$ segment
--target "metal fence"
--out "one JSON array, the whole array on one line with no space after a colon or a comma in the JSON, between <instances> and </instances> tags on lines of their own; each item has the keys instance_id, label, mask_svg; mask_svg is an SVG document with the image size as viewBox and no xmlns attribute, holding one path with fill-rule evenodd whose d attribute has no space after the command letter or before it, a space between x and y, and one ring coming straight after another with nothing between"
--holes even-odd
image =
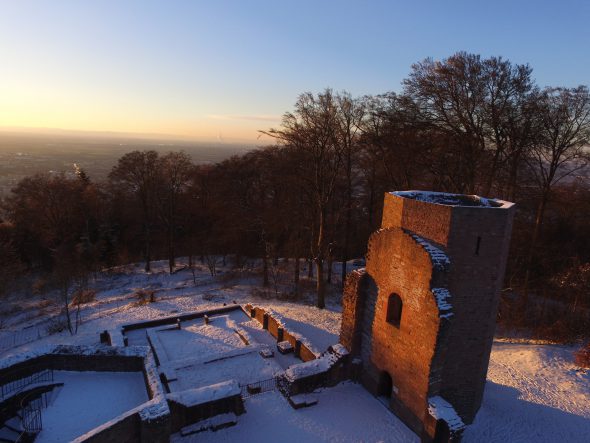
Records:
<instances>
[{"instance_id":1,"label":"metal fence","mask_svg":"<svg viewBox=\"0 0 590 443\"><path fill-rule=\"evenodd\" d=\"M274 391L278 389L278 377L273 377L273 378L247 384L240 385L241 389L241 394L243 398L248 398L252 396L260 394L265 392Z\"/></svg>"},{"instance_id":2,"label":"metal fence","mask_svg":"<svg viewBox=\"0 0 590 443\"><path fill-rule=\"evenodd\" d=\"M0 398L4 399L21 391L28 386L35 383L46 382L54 382L54 376L53 369L42 369L29 375L17 378L17 375L11 376L13 373L5 374L4 379L7 379L11 381L4 382L0 379ZM27 368L22 368L14 372L15 375L23 371Z\"/></svg>"},{"instance_id":3,"label":"metal fence","mask_svg":"<svg viewBox=\"0 0 590 443\"><path fill-rule=\"evenodd\" d=\"M21 411L23 431L30 433L37 433L41 431L42 427L42 421L41 410L47 407L47 399L48 393L37 394L39 393L24 397L21 403L22 408Z\"/></svg>"},{"instance_id":4,"label":"metal fence","mask_svg":"<svg viewBox=\"0 0 590 443\"><path fill-rule=\"evenodd\" d=\"M45 336L49 335L47 328L49 324L48 322L43 322L42 326L37 326L17 331L3 331L0 337L0 353L4 352L15 347L35 341Z\"/></svg>"},{"instance_id":5,"label":"metal fence","mask_svg":"<svg viewBox=\"0 0 590 443\"><path fill-rule=\"evenodd\" d=\"M44 393L32 392L24 397L21 401L21 408L20 412L22 431L15 443L23 443L33 441L36 434L38 434L42 429L42 409L47 407L48 403L48 397L49 393L45 392Z\"/></svg>"}]
</instances>

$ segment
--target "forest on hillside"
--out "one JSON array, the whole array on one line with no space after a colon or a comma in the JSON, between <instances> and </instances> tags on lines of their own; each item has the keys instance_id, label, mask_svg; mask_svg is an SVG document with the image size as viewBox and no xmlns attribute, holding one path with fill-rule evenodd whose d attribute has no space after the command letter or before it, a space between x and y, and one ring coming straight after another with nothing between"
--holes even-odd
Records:
<instances>
[{"instance_id":1,"label":"forest on hillside","mask_svg":"<svg viewBox=\"0 0 590 443\"><path fill-rule=\"evenodd\" d=\"M75 177L60 174L39 174L23 179L0 204L0 291L19 290L25 296L39 290L40 281L60 291L66 298L86 284L93 271L141 260L149 272L151 259L168 259L170 272L174 272L176 256L209 262L215 274L214 256L231 256L237 268L247 258L261 258L264 270L260 285L268 285L273 264L287 257L292 268L292 292L298 292L303 262L314 263L318 307L324 307L327 288L332 284L331 263L363 256L369 235L379 227L385 191L418 189L482 195L516 202L517 210L499 320L508 328L526 328L539 337L568 340L588 334L590 319L590 180L588 175L590 128L590 94L587 86L539 88L528 65L515 64L500 57L483 58L463 51L441 61L427 59L412 66L400 92L358 97L328 89L316 94L304 92L276 128L261 128L261 133L273 138L275 143L214 164L196 165L185 152L132 151L122 156L105 181L97 182L82 169Z\"/></svg>"}]
</instances>

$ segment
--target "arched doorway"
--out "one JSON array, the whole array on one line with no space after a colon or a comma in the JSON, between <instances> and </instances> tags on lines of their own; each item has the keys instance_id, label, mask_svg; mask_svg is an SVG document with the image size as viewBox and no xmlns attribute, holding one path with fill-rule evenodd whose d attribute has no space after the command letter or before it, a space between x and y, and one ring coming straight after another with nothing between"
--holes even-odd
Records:
<instances>
[{"instance_id":1,"label":"arched doorway","mask_svg":"<svg viewBox=\"0 0 590 443\"><path fill-rule=\"evenodd\" d=\"M450 440L450 430L448 425L446 421L439 419L436 424L434 440L434 443L448 443Z\"/></svg>"},{"instance_id":2,"label":"arched doorway","mask_svg":"<svg viewBox=\"0 0 590 443\"><path fill-rule=\"evenodd\" d=\"M378 397L383 398L388 400L392 397L393 384L392 379L388 372L382 371L379 378L378 391Z\"/></svg>"}]
</instances>

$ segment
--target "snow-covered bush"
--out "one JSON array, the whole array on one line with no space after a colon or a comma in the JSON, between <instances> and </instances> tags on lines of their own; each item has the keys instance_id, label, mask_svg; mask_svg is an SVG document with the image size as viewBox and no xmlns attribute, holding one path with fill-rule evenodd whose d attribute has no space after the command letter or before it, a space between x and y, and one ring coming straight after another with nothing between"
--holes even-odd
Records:
<instances>
[{"instance_id":1,"label":"snow-covered bush","mask_svg":"<svg viewBox=\"0 0 590 443\"><path fill-rule=\"evenodd\" d=\"M155 296L155 291L150 289L139 289L135 291L134 295L138 300L138 302L140 305L148 303L152 303L156 301Z\"/></svg>"}]
</instances>

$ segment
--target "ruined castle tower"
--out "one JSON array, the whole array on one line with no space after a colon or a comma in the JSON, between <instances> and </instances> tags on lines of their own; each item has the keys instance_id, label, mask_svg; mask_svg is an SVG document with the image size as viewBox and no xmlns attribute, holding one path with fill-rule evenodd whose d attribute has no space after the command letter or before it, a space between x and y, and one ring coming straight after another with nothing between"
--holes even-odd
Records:
<instances>
[{"instance_id":1,"label":"ruined castle tower","mask_svg":"<svg viewBox=\"0 0 590 443\"><path fill-rule=\"evenodd\" d=\"M369 241L366 268L349 274L344 291L341 342L361 363L361 380L370 391L382 397L396 414L425 441L446 441L460 435L464 426L472 422L481 404L494 332L500 291L503 280L510 238L514 208L512 203L475 196L416 191L386 193L381 229L372 234Z\"/></svg>"}]
</instances>

